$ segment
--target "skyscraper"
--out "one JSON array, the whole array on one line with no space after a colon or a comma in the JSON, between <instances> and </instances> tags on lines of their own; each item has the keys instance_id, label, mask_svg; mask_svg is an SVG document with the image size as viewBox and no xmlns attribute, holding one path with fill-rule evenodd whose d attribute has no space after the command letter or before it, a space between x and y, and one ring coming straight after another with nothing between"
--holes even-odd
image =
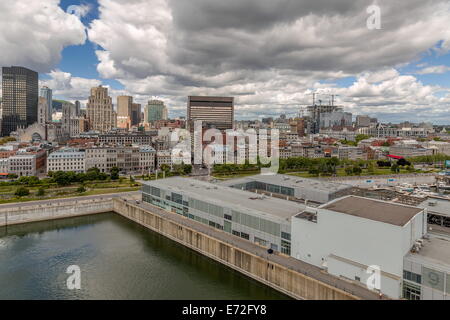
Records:
<instances>
[{"instance_id":1,"label":"skyscraper","mask_svg":"<svg viewBox=\"0 0 450 320\"><path fill-rule=\"evenodd\" d=\"M133 126L138 125L141 121L141 104L133 103L132 106L132 115L131 117L132 121L131 121Z\"/></svg>"},{"instance_id":2,"label":"skyscraper","mask_svg":"<svg viewBox=\"0 0 450 320\"><path fill-rule=\"evenodd\" d=\"M9 135L11 132L16 131L19 126L24 127L31 125L37 121L38 113L38 73L23 67L2 67L2 92L3 96L2 107L2 135Z\"/></svg>"},{"instance_id":3,"label":"skyscraper","mask_svg":"<svg viewBox=\"0 0 450 320\"><path fill-rule=\"evenodd\" d=\"M167 120L168 118L168 113L167 108L164 103L163 101L157 100L150 100L147 105L145 111L145 122L150 123L156 121L163 120Z\"/></svg>"},{"instance_id":4,"label":"skyscraper","mask_svg":"<svg viewBox=\"0 0 450 320\"><path fill-rule=\"evenodd\" d=\"M46 86L45 86L40 89L40 95L38 96L45 98L47 102L47 112L46 110L47 117L47 121L51 121L53 111L52 102L52 89L51 89Z\"/></svg>"},{"instance_id":5,"label":"skyscraper","mask_svg":"<svg viewBox=\"0 0 450 320\"><path fill-rule=\"evenodd\" d=\"M79 117L81 114L81 105L80 101L76 100L78 101L75 101L75 112L77 117Z\"/></svg>"},{"instance_id":6,"label":"skyscraper","mask_svg":"<svg viewBox=\"0 0 450 320\"><path fill-rule=\"evenodd\" d=\"M132 122L132 112L133 98L130 96L118 96L117 99L117 124L118 128L127 129L131 128Z\"/></svg>"},{"instance_id":7,"label":"skyscraper","mask_svg":"<svg viewBox=\"0 0 450 320\"><path fill-rule=\"evenodd\" d=\"M132 110L133 98L130 96L118 96L117 99L117 115L119 116L130 117L130 119L132 114Z\"/></svg>"},{"instance_id":8,"label":"skyscraper","mask_svg":"<svg viewBox=\"0 0 450 320\"><path fill-rule=\"evenodd\" d=\"M203 126L209 128L215 128L222 130L233 129L234 119L234 97L223 97L189 96L187 110L187 123L190 128L192 128L195 120L203 120Z\"/></svg>"},{"instance_id":9,"label":"skyscraper","mask_svg":"<svg viewBox=\"0 0 450 320\"><path fill-rule=\"evenodd\" d=\"M88 101L87 106L87 115L90 125L91 130L102 132L107 132L114 128L116 124L116 114L113 109L112 98L108 94L108 88L100 86L91 89L91 94Z\"/></svg>"}]
</instances>

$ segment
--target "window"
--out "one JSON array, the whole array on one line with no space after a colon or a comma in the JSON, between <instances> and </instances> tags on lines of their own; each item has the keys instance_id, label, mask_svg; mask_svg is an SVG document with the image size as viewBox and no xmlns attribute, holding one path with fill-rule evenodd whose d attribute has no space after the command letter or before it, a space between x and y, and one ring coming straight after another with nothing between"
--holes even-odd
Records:
<instances>
[{"instance_id":1,"label":"window","mask_svg":"<svg viewBox=\"0 0 450 320\"><path fill-rule=\"evenodd\" d=\"M418 286L408 282L403 282L403 298L409 300L420 300L421 294L421 288Z\"/></svg>"},{"instance_id":2,"label":"window","mask_svg":"<svg viewBox=\"0 0 450 320\"><path fill-rule=\"evenodd\" d=\"M241 238L243 238L247 240L251 239L250 238L249 234L247 234L243 232L241 232Z\"/></svg>"},{"instance_id":3,"label":"window","mask_svg":"<svg viewBox=\"0 0 450 320\"><path fill-rule=\"evenodd\" d=\"M355 280L359 282L361 281L361 278L357 276L355 276Z\"/></svg>"},{"instance_id":4,"label":"window","mask_svg":"<svg viewBox=\"0 0 450 320\"><path fill-rule=\"evenodd\" d=\"M285 232L281 232L281 238L289 241L291 240L291 236L290 234Z\"/></svg>"},{"instance_id":5,"label":"window","mask_svg":"<svg viewBox=\"0 0 450 320\"><path fill-rule=\"evenodd\" d=\"M237 231L233 230L232 229L232 234L239 237L241 236L241 233Z\"/></svg>"},{"instance_id":6,"label":"window","mask_svg":"<svg viewBox=\"0 0 450 320\"><path fill-rule=\"evenodd\" d=\"M411 272L404 270L403 274L403 278L407 280L412 281L416 283L421 284L421 275Z\"/></svg>"},{"instance_id":7,"label":"window","mask_svg":"<svg viewBox=\"0 0 450 320\"><path fill-rule=\"evenodd\" d=\"M263 239L256 237L254 237L254 239L255 243L256 243L262 246L267 246L267 241Z\"/></svg>"},{"instance_id":8,"label":"window","mask_svg":"<svg viewBox=\"0 0 450 320\"><path fill-rule=\"evenodd\" d=\"M227 221L228 220L232 221L232 216L225 214L224 217Z\"/></svg>"},{"instance_id":9,"label":"window","mask_svg":"<svg viewBox=\"0 0 450 320\"><path fill-rule=\"evenodd\" d=\"M290 255L291 251L291 246L290 242L289 242L282 240L281 241L281 251L283 254Z\"/></svg>"},{"instance_id":10,"label":"window","mask_svg":"<svg viewBox=\"0 0 450 320\"><path fill-rule=\"evenodd\" d=\"M182 199L182 195L175 193L172 192L171 196L171 200L176 203L181 204L183 203Z\"/></svg>"}]
</instances>

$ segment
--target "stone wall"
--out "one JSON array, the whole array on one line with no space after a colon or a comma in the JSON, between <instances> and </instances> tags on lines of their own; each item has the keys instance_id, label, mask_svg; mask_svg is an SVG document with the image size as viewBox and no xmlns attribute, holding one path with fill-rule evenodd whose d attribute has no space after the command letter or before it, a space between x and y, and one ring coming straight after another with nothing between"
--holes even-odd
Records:
<instances>
[{"instance_id":1,"label":"stone wall","mask_svg":"<svg viewBox=\"0 0 450 320\"><path fill-rule=\"evenodd\" d=\"M165 218L154 213L119 199L113 199L114 211L119 214L166 237L240 272L285 294L297 299L320 300L354 300L358 298L349 293L333 287L296 271L275 263L269 263L264 259L260 257L210 236Z\"/></svg>"},{"instance_id":2,"label":"stone wall","mask_svg":"<svg viewBox=\"0 0 450 320\"><path fill-rule=\"evenodd\" d=\"M78 198L71 201L64 200L58 201L59 200L41 202L40 204L17 203L17 206L10 206L0 207L0 226L11 225L32 222L57 219L78 216L101 213L113 211L112 197L105 196L104 198L88 199L82 199Z\"/></svg>"}]
</instances>

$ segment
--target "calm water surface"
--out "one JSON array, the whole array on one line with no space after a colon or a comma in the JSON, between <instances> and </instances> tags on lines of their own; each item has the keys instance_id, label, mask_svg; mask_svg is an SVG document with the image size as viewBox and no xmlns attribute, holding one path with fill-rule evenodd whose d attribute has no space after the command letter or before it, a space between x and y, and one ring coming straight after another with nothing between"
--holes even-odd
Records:
<instances>
[{"instance_id":1,"label":"calm water surface","mask_svg":"<svg viewBox=\"0 0 450 320\"><path fill-rule=\"evenodd\" d=\"M35 223L0 228L0 299L288 299L288 297L241 274L201 255L113 213L106 213L98 215ZM65 272L70 265L78 265L81 270L81 290L67 290L66 280L70 275Z\"/></svg>"}]
</instances>

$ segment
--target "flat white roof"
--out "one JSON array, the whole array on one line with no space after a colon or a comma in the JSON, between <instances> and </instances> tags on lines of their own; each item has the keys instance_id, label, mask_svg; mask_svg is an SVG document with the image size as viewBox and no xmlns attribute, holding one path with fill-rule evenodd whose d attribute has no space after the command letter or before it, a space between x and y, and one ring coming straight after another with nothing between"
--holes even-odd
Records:
<instances>
[{"instance_id":1,"label":"flat white roof","mask_svg":"<svg viewBox=\"0 0 450 320\"><path fill-rule=\"evenodd\" d=\"M294 202L280 199L256 194L255 193L232 188L206 182L190 178L172 177L173 178L143 182L145 184L164 189L177 193L183 194L196 199L201 200L244 213L257 211L259 214L281 219L285 221L290 221L291 217L294 216L304 210L307 206Z\"/></svg>"},{"instance_id":2,"label":"flat white roof","mask_svg":"<svg viewBox=\"0 0 450 320\"><path fill-rule=\"evenodd\" d=\"M429 213L436 213L443 216L450 217L450 199L444 199L431 197L429 198L418 205L419 208L426 208Z\"/></svg>"},{"instance_id":3,"label":"flat white roof","mask_svg":"<svg viewBox=\"0 0 450 320\"><path fill-rule=\"evenodd\" d=\"M278 174L273 175L258 175L224 181L219 184L229 186L255 181L296 189L301 188L307 188L323 192L326 192L330 194L339 191L351 188L353 186L345 184L326 181L321 180L298 177L290 175Z\"/></svg>"},{"instance_id":4,"label":"flat white roof","mask_svg":"<svg viewBox=\"0 0 450 320\"><path fill-rule=\"evenodd\" d=\"M438 236L430 235L430 237L428 240L424 240L424 244L418 253L409 253L405 258L423 265L446 271L450 273L450 238L443 236Z\"/></svg>"}]
</instances>

